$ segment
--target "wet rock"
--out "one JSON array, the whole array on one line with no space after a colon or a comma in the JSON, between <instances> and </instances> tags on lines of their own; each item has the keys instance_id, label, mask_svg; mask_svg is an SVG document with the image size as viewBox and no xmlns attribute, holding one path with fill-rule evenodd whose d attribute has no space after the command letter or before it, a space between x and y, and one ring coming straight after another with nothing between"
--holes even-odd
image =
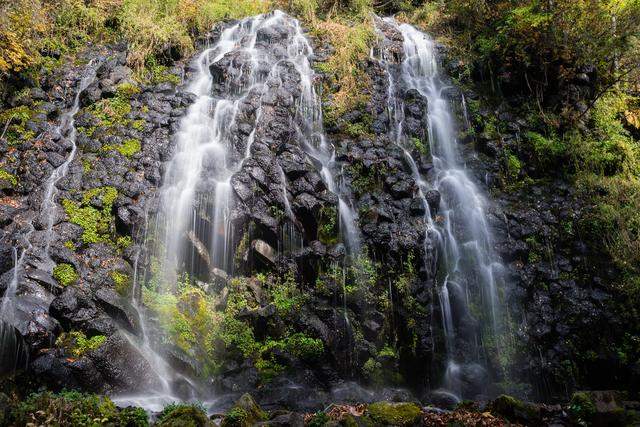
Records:
<instances>
[{"instance_id":1,"label":"wet rock","mask_svg":"<svg viewBox=\"0 0 640 427\"><path fill-rule=\"evenodd\" d=\"M266 413L260 408L250 394L243 394L225 416L221 423L221 427L239 427L250 426L266 419L267 417Z\"/></svg>"},{"instance_id":2,"label":"wet rock","mask_svg":"<svg viewBox=\"0 0 640 427\"><path fill-rule=\"evenodd\" d=\"M159 427L181 427L185 426L196 427L213 427L215 424L207 417L206 413L196 406L194 405L179 405L168 412L163 412L159 420L155 425Z\"/></svg>"},{"instance_id":3,"label":"wet rock","mask_svg":"<svg viewBox=\"0 0 640 427\"><path fill-rule=\"evenodd\" d=\"M260 261L270 266L274 265L276 260L276 253L274 249L269 244L262 240L257 239L253 241L251 245L254 255L256 255Z\"/></svg>"},{"instance_id":4,"label":"wet rock","mask_svg":"<svg viewBox=\"0 0 640 427\"><path fill-rule=\"evenodd\" d=\"M505 418L513 422L523 422L527 425L537 425L541 423L542 419L541 420L540 408L535 405L521 401L510 396L502 395L487 405L487 409L494 414Z\"/></svg>"}]
</instances>

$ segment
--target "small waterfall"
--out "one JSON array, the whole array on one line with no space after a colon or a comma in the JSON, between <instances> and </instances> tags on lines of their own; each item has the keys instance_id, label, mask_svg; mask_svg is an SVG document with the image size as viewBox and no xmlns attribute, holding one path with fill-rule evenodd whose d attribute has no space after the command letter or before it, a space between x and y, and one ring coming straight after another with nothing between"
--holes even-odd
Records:
<instances>
[{"instance_id":1,"label":"small waterfall","mask_svg":"<svg viewBox=\"0 0 640 427\"><path fill-rule=\"evenodd\" d=\"M502 267L493 253L491 231L486 220L484 198L467 174L461 162L457 147L455 121L445 94L448 88L440 76L435 43L430 37L407 24L400 24L392 18L376 19L377 30L382 42L378 59L389 75L388 107L392 124L392 138L403 151L427 210L425 217L427 233L426 246L433 244L439 247L437 265L431 269L436 275L447 362L443 382L446 392L455 394L460 398L471 398L484 391L488 367L486 351L496 349L501 330L498 291L499 277ZM433 168L428 183L421 175L412 151L411 138L406 128L405 97L416 93L427 101L426 113L422 119L426 131L422 137L427 140ZM441 195L437 215L429 210L426 195L435 190ZM389 30L402 36L402 49L387 36ZM465 330L471 317L480 322L482 330ZM472 390L462 385L471 382L479 386Z\"/></svg>"},{"instance_id":2,"label":"small waterfall","mask_svg":"<svg viewBox=\"0 0 640 427\"><path fill-rule=\"evenodd\" d=\"M74 125L74 119L80 107L80 97L83 91L95 80L97 67L91 61L88 65L84 75L78 85L72 106L61 117L60 123L54 132L71 145L71 151L63 163L54 170L45 183L45 187L40 213L47 218L44 239L44 266L50 271L55 267L54 263L50 257L50 248L57 209L56 199L59 191L55 185L66 176L70 163L74 160L77 148L76 143L76 129ZM31 240L31 236L35 230L33 224L28 222L28 229L22 238L23 246L19 256L17 247L13 248L14 265L12 278L4 294L0 308L0 360L4 371L6 366L15 366L22 360L26 361L28 353L15 328L16 303L18 287L24 271L24 264L30 252L34 249Z\"/></svg>"},{"instance_id":3,"label":"small waterfall","mask_svg":"<svg viewBox=\"0 0 640 427\"><path fill-rule=\"evenodd\" d=\"M41 211L46 217L45 244L44 254L46 267L51 271L55 265L50 256L50 247L53 234L53 227L56 219L56 215L58 207L56 200L59 191L56 186L58 182L67 175L70 163L75 159L77 148L76 142L77 132L74 123L76 115L80 108L80 97L83 91L95 80L97 68L93 63L93 60L89 62L87 69L78 86L72 107L61 116L60 122L55 132L71 146L71 151L63 163L55 169L45 184L45 191Z\"/></svg>"}]
</instances>

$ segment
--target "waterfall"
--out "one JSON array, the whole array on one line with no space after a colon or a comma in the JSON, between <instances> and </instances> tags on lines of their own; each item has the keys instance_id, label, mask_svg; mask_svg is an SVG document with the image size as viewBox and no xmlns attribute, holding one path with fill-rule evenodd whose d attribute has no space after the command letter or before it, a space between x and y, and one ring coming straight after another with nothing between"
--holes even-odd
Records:
<instances>
[{"instance_id":1,"label":"waterfall","mask_svg":"<svg viewBox=\"0 0 640 427\"><path fill-rule=\"evenodd\" d=\"M70 163L74 160L77 150L76 139L77 135L77 131L74 124L76 115L80 108L80 97L83 91L95 80L97 67L93 64L93 60L89 62L87 69L78 86L72 107L61 116L60 123L54 132L71 145L71 151L63 163L57 167L46 181L43 202L41 210L46 217L45 244L44 254L46 267L50 270L54 268L54 264L50 257L50 248L54 225L58 206L56 200L59 191L56 186L58 182L67 175Z\"/></svg>"},{"instance_id":2,"label":"waterfall","mask_svg":"<svg viewBox=\"0 0 640 427\"><path fill-rule=\"evenodd\" d=\"M294 66L300 76L300 95L296 101L298 117L292 123L303 140L305 153L322 164L322 177L330 191L338 193L340 218L343 226L345 240L350 248L359 248L355 213L347 201L348 196L339 193L334 182L335 165L333 150L324 136L320 103L313 86L314 75L309 63L313 51L298 22L279 11L245 19L225 29L215 44L202 52L197 59L197 71L188 89L197 96L181 122L177 137L176 153L168 164L161 193L161 209L159 229L164 231L159 252L164 253L164 270L169 283L176 279L186 259L185 234L191 230L202 240L206 240L209 233L211 241L205 243L209 250L211 268L217 268L232 273L233 228L230 222L230 213L233 206L231 180L251 156L259 126L263 121L263 104L271 86L282 84L281 68L289 64ZM242 149L235 146L239 137L234 129L238 116L244 113L241 107L244 102L253 97L260 99L254 122ZM286 31L288 44L285 52L264 40L258 40L258 35L270 28ZM210 67L226 57L239 58L239 65L231 61L223 76L213 76ZM283 200L287 215L295 224L295 218L286 194L286 179L282 171ZM214 89L214 85L223 82L223 90Z\"/></svg>"},{"instance_id":3,"label":"waterfall","mask_svg":"<svg viewBox=\"0 0 640 427\"><path fill-rule=\"evenodd\" d=\"M446 358L445 373L442 386L449 393L453 393L460 398L470 398L483 391L483 384L471 391L462 384L486 382L488 364L486 352L495 350L501 332L498 284L502 267L493 251L491 231L487 223L485 211L486 201L467 173L457 148L457 129L446 94L449 88L440 74L435 42L427 35L407 24L400 24L392 18L377 19L375 24L382 44L377 58L389 75L388 107L391 124L391 138L403 151L427 210L425 217L427 233L426 245L435 244L438 248L438 261L432 270L436 278ZM420 173L411 140L416 135L409 135L406 121L405 98L417 94L426 101L427 107L421 120L426 131L422 137L427 140L432 164L428 182ZM426 195L435 190L441 196L437 212L430 212ZM481 330L475 330L470 319L480 322ZM388 37L389 31L402 37L401 47L397 37Z\"/></svg>"},{"instance_id":4,"label":"waterfall","mask_svg":"<svg viewBox=\"0 0 640 427\"><path fill-rule=\"evenodd\" d=\"M159 283L154 282L154 292L161 294L176 293L179 281L186 275L191 278L207 274L211 277L221 274L233 277L236 238L232 218L235 203L234 178L254 169L256 155L276 147L270 145L289 141L269 141L264 130L283 117L274 117L276 91L281 88L292 97L287 102L286 116L297 144L317 168L326 188L336 194L341 235L349 253L356 254L361 248L357 220L348 189L336 183L340 165L335 160L334 148L324 135L321 104L314 87L315 76L310 64L313 50L298 21L277 10L270 13L243 19L223 29L218 38L195 58L187 90L194 95L194 100L185 113L174 136L175 150L165 169L162 186L159 191L159 210L145 238L150 254L159 266ZM114 400L120 403L135 403L152 409L177 394L173 383L177 375L158 354L164 354L155 339L139 297L148 277L138 272L138 259L135 266L134 303L141 313L143 329L142 351L164 381L163 390L150 390L147 396L119 396ZM289 199L288 178L280 163L276 161L271 165L272 192L282 194L275 199L284 209L285 224L281 228L279 246L286 252L302 247L301 224Z\"/></svg>"},{"instance_id":5,"label":"waterfall","mask_svg":"<svg viewBox=\"0 0 640 427\"><path fill-rule=\"evenodd\" d=\"M62 164L55 168L44 184L44 192L40 212L46 219L46 227L44 237L44 267L50 271L55 267L54 263L50 257L50 248L57 209L56 199L59 191L55 185L66 176L70 163L74 160L77 149L76 142L76 129L74 125L75 116L80 108L80 97L82 93L96 78L96 67L91 61L78 85L72 106L61 116L60 123L55 130L55 134L66 141L71 147L70 153ZM28 255L34 249L30 239L35 230L33 224L28 222L28 229L22 238L24 246L18 257L18 247L13 247L13 258L14 262L13 273L0 305L0 359L3 363L1 371L11 363L15 366L22 358L26 360L27 351L16 332L15 326L16 306L18 287L24 271L24 264Z\"/></svg>"}]
</instances>

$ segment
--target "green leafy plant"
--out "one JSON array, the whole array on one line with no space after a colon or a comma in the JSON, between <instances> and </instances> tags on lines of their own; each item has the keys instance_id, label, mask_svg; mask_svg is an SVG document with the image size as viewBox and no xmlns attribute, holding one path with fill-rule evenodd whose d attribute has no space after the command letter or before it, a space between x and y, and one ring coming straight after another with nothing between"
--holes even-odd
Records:
<instances>
[{"instance_id":1,"label":"green leafy plant","mask_svg":"<svg viewBox=\"0 0 640 427\"><path fill-rule=\"evenodd\" d=\"M86 335L80 331L72 331L67 333L63 333L56 339L56 346L64 349L67 353L76 358L80 358L89 352L97 349L106 341L106 337L103 335L97 335L87 339Z\"/></svg>"}]
</instances>

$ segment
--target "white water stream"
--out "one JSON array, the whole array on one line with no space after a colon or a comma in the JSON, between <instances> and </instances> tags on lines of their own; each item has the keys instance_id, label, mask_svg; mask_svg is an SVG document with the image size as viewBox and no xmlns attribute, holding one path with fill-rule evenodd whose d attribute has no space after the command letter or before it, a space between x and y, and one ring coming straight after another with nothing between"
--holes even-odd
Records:
<instances>
[{"instance_id":1,"label":"white water stream","mask_svg":"<svg viewBox=\"0 0 640 427\"><path fill-rule=\"evenodd\" d=\"M407 24L400 24L390 17L382 20L401 34L403 39L403 56L400 64L384 47L390 43L379 27L378 31L383 43L379 60L389 74L388 108L393 126L392 138L403 151L427 210L425 220L427 232L426 246L433 242L439 245L438 258L438 292L447 358L443 386L446 391L465 397L461 387L463 366L471 367L467 371L477 372L479 366L486 366L481 349L476 349L469 354L468 336L477 332L462 330L462 318L469 315L472 303L481 310L477 320L482 322L481 338L485 341L497 340L500 329L500 302L498 296L498 276L503 269L493 252L491 231L486 220L484 197L469 177L459 155L456 140L457 131L451 108L445 94L447 87L440 76L435 42L427 35ZM428 142L433 168L433 179L428 182L420 173L412 153L412 144L404 129L405 122L403 94L413 89L426 99L428 107L425 116L426 131L424 137ZM428 190L437 190L441 196L438 216L434 218L428 207L425 196Z\"/></svg>"}]
</instances>

